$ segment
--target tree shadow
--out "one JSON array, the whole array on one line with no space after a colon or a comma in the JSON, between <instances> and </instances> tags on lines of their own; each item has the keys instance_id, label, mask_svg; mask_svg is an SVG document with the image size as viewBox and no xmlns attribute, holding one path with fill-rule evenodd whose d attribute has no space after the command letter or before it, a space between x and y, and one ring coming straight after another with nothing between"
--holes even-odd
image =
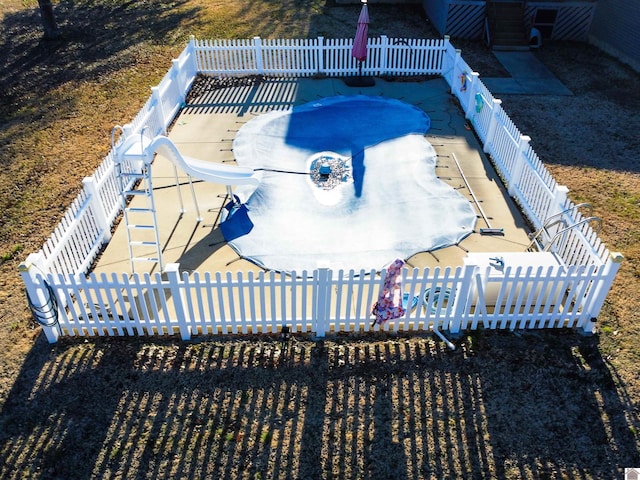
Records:
<instances>
[{"instance_id":1,"label":"tree shadow","mask_svg":"<svg viewBox=\"0 0 640 480\"><path fill-rule=\"evenodd\" d=\"M88 0L79 2L63 1L55 4L55 13L61 34L58 40L44 40L38 8L24 9L3 15L0 27L3 34L0 40L0 91L4 92L0 98L0 130L4 130L1 141L9 148L18 148L22 140L39 131L45 130L49 124L68 117L74 111L77 98L60 91L59 87L71 83L94 82L146 59L138 58L138 45L144 42L161 43L182 23L198 15L198 8L184 6L187 2L101 2ZM6 154L0 160L7 168L18 156ZM40 176L37 171L33 173L35 178Z\"/></svg>"},{"instance_id":2,"label":"tree shadow","mask_svg":"<svg viewBox=\"0 0 640 480\"><path fill-rule=\"evenodd\" d=\"M91 173L89 158L97 162L102 152L107 153L108 141L87 142L87 131L101 131L105 140L112 125L108 119L118 117L111 108L117 108L121 98L140 85L154 85L134 77L140 71L149 71L150 44L167 43L166 38L179 31L180 25L198 15L199 10L181 0L174 2L130 2L68 1L55 2L55 12L62 36L59 40L44 41L39 11L33 1L32 7L3 13L0 19L0 93L0 163L2 170L0 177L0 209L8 219L0 228L0 237L15 238L18 230L35 232L38 238L51 227L54 216L42 217L42 210L59 215L77 193L81 177ZM77 104L90 96L94 112ZM37 217L25 220L25 213L32 213ZM127 82L118 74L126 71ZM54 191L45 188L54 182ZM166 61L166 71L170 65L170 56ZM65 177L60 181L56 180L57 175Z\"/></svg>"},{"instance_id":3,"label":"tree shadow","mask_svg":"<svg viewBox=\"0 0 640 480\"><path fill-rule=\"evenodd\" d=\"M79 2L63 1L56 4L55 13L62 36L59 40L48 41L43 39L38 8L20 10L14 13L5 14L2 22L3 40L0 46L0 58L4 66L0 74L0 87L6 94L5 101L13 101L30 92L41 94L71 80L79 81L96 79L105 73L116 71L135 62L135 45L144 42L161 42L184 21L199 13L197 8L183 8L187 2L183 0L169 3L138 2L110 3L87 0Z\"/></svg>"},{"instance_id":4,"label":"tree shadow","mask_svg":"<svg viewBox=\"0 0 640 480\"><path fill-rule=\"evenodd\" d=\"M132 338L62 342L51 346L41 337L30 353L0 415L0 477L85 478L285 478L421 479L428 478L618 478L623 467L640 463L631 401L623 394L613 372L599 354L597 337L586 338L554 332L516 335L496 332L472 334L459 341L455 352L428 337L376 336L349 338L338 336L317 343L300 335L285 346L277 336L202 338L192 342Z\"/></svg>"}]
</instances>

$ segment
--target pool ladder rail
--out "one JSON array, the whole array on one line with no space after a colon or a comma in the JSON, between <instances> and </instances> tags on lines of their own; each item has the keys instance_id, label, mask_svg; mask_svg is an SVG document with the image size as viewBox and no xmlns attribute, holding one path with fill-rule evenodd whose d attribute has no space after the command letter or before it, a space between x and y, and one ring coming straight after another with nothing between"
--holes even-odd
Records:
<instances>
[{"instance_id":1,"label":"pool ladder rail","mask_svg":"<svg viewBox=\"0 0 640 480\"><path fill-rule=\"evenodd\" d=\"M592 215L593 211L592 205L588 203L581 203L564 210L547 218L539 229L530 235L531 240L525 251L531 252L542 251L549 252L557 242L564 234L573 229L575 229L587 224L589 225L593 223L597 224L595 231L597 234L600 230L602 225L602 218ZM569 223L566 217L569 213L578 212L582 208L588 210L588 217L581 217L573 223ZM549 230L553 227L557 227L555 234Z\"/></svg>"}]
</instances>

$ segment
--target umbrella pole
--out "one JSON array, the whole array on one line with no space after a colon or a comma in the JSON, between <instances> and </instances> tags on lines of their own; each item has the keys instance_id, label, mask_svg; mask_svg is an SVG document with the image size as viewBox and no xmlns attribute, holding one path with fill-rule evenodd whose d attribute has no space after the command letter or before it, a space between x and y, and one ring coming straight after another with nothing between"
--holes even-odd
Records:
<instances>
[{"instance_id":1,"label":"umbrella pole","mask_svg":"<svg viewBox=\"0 0 640 480\"><path fill-rule=\"evenodd\" d=\"M362 63L364 62L360 61L359 64L359 76L362 77Z\"/></svg>"}]
</instances>

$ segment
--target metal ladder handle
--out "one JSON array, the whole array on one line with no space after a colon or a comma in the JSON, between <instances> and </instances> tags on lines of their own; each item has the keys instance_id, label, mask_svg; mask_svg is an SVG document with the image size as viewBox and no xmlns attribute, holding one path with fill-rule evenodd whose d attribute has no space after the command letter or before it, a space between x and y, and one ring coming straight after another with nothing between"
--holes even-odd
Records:
<instances>
[{"instance_id":1,"label":"metal ladder handle","mask_svg":"<svg viewBox=\"0 0 640 480\"><path fill-rule=\"evenodd\" d=\"M526 250L529 251L533 245L537 243L541 245L543 244L539 240L543 233L547 233L547 237L550 237L549 233L546 229L558 224L562 224L565 228L569 226L566 220L562 218L557 220L548 224L547 223L531 235L531 241Z\"/></svg>"},{"instance_id":2,"label":"metal ladder handle","mask_svg":"<svg viewBox=\"0 0 640 480\"><path fill-rule=\"evenodd\" d=\"M565 229L570 227L566 219L562 218L567 214L574 211L579 211L579 209L584 207L588 209L588 215L592 216L593 208L590 203L580 203L550 216L545 219L541 227L530 236L531 240L530 244L527 247L526 251L529 251L533 245L537 242L541 235L550 227L560 224L564 224Z\"/></svg>"},{"instance_id":3,"label":"metal ladder handle","mask_svg":"<svg viewBox=\"0 0 640 480\"><path fill-rule=\"evenodd\" d=\"M569 226L566 220L560 217L558 220L549 223L545 222L545 224L531 235L531 242L528 248L529 248L540 238L542 234L546 232L548 234L547 230L548 228L558 224L563 224L565 228Z\"/></svg>"},{"instance_id":4,"label":"metal ladder handle","mask_svg":"<svg viewBox=\"0 0 640 480\"><path fill-rule=\"evenodd\" d=\"M124 133L124 129L123 127L119 125L115 125L112 129L111 134L111 146L114 153L115 155L116 145L115 138L116 130L119 130L121 134L121 137Z\"/></svg>"},{"instance_id":5,"label":"metal ladder handle","mask_svg":"<svg viewBox=\"0 0 640 480\"><path fill-rule=\"evenodd\" d=\"M583 207L588 209L588 215L592 217L593 211L593 206L589 203L580 203L582 204L575 205L551 216L546 218L543 224L542 228L546 228L553 225L548 223L553 219L557 217L561 217L572 211L577 211Z\"/></svg>"},{"instance_id":6,"label":"metal ladder handle","mask_svg":"<svg viewBox=\"0 0 640 480\"><path fill-rule=\"evenodd\" d=\"M568 231L585 224L589 224L595 221L598 225L597 229L594 230L596 234L600 232L602 225L602 219L599 217L591 216L580 221L559 231L553 238L545 248L544 251L549 251L558 238Z\"/></svg>"}]
</instances>

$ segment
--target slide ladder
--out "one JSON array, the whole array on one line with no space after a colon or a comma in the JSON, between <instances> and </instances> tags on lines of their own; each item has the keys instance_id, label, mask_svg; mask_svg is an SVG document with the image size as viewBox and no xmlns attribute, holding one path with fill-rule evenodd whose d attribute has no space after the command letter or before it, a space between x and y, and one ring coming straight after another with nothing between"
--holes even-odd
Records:
<instances>
[{"instance_id":1,"label":"slide ladder","mask_svg":"<svg viewBox=\"0 0 640 480\"><path fill-rule=\"evenodd\" d=\"M257 188L260 180L252 168L210 162L182 155L173 141L164 135L158 135L153 138L145 135L145 127L138 133L134 133L130 125L113 127L111 138L116 175L119 183L123 214L127 235L131 268L134 272L134 263L143 261L156 262L163 272L162 250L159 234L156 205L154 199L151 166L156 154L164 155L173 165L180 202L181 211L184 211L178 176L178 168L187 174L199 222L202 220L192 181L193 178L226 186L228 196L232 199L236 198L231 187L239 184ZM133 207L129 205L132 197L141 196L146 200L145 205ZM117 131L121 132L121 140L116 146L115 137Z\"/></svg>"},{"instance_id":2,"label":"slide ladder","mask_svg":"<svg viewBox=\"0 0 640 480\"><path fill-rule=\"evenodd\" d=\"M156 262L163 272L162 248L160 241L157 217L157 211L153 193L153 186L150 162L145 162L145 152L151 140L142 132L138 135L130 135L117 149L113 146L115 153L115 170L118 181L128 246L131 270L135 271L135 262ZM131 206L131 202L134 197L143 197L142 205ZM119 127L114 127L112 134L112 144L114 143L114 131Z\"/></svg>"}]
</instances>

